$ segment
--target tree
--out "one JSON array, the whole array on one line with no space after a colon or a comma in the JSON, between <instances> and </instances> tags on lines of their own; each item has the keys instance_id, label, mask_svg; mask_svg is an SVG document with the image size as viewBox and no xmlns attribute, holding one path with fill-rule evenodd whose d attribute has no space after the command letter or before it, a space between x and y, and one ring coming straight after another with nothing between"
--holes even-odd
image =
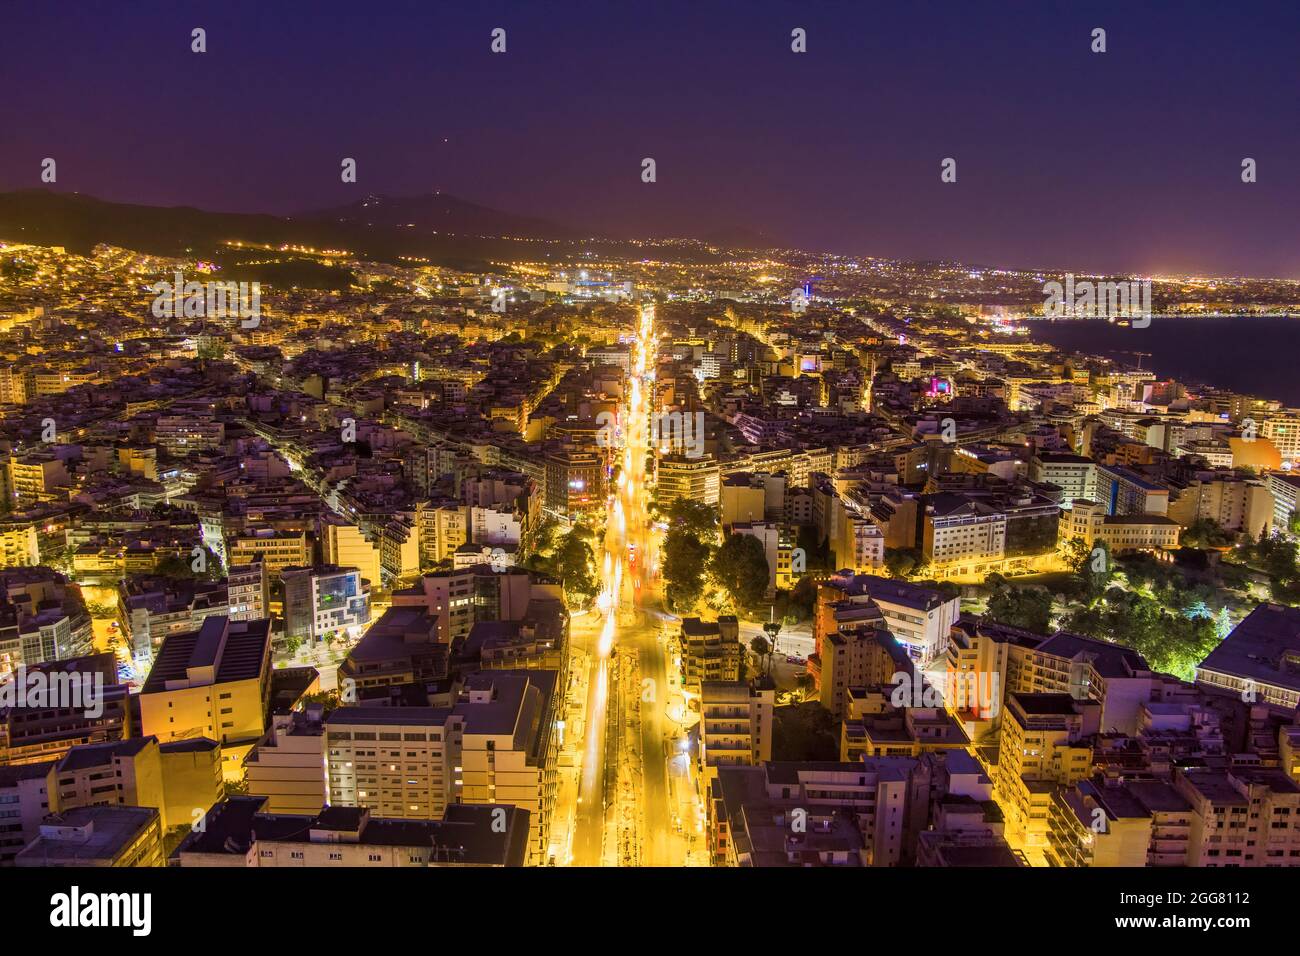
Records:
<instances>
[{"instance_id":1,"label":"tree","mask_svg":"<svg viewBox=\"0 0 1300 956\"><path fill-rule=\"evenodd\" d=\"M813 695L815 688L815 683L811 674L804 672L799 674L796 680L796 688L799 693L801 702L809 700Z\"/></svg>"},{"instance_id":2,"label":"tree","mask_svg":"<svg viewBox=\"0 0 1300 956\"><path fill-rule=\"evenodd\" d=\"M703 541L712 542L716 538L719 522L718 508L699 502L680 498L673 500L664 511L664 517L669 526L670 532L677 530L692 534Z\"/></svg>"},{"instance_id":3,"label":"tree","mask_svg":"<svg viewBox=\"0 0 1300 956\"><path fill-rule=\"evenodd\" d=\"M1231 544L1233 537L1229 532L1225 531L1219 523L1209 518L1199 518L1190 524L1181 536L1181 542L1185 547L1202 549L1222 547Z\"/></svg>"},{"instance_id":4,"label":"tree","mask_svg":"<svg viewBox=\"0 0 1300 956\"><path fill-rule=\"evenodd\" d=\"M988 603L987 615L995 621L1041 634L1047 634L1051 628L1052 597L1050 593L1038 587L1015 587L1001 582L995 589Z\"/></svg>"},{"instance_id":5,"label":"tree","mask_svg":"<svg viewBox=\"0 0 1300 956\"><path fill-rule=\"evenodd\" d=\"M1271 577L1280 582L1285 583L1296 577L1297 543L1278 534L1275 534L1260 542L1258 550L1261 567Z\"/></svg>"},{"instance_id":6,"label":"tree","mask_svg":"<svg viewBox=\"0 0 1300 956\"><path fill-rule=\"evenodd\" d=\"M521 541L521 549L528 557L550 555L556 547L556 541L560 527L559 522L553 517L548 515L535 526L530 528Z\"/></svg>"},{"instance_id":7,"label":"tree","mask_svg":"<svg viewBox=\"0 0 1300 956\"><path fill-rule=\"evenodd\" d=\"M711 566L712 576L728 594L737 608L754 608L763 600L769 586L770 572L763 545L757 538L749 535L733 534L728 536L714 554Z\"/></svg>"},{"instance_id":8,"label":"tree","mask_svg":"<svg viewBox=\"0 0 1300 956\"><path fill-rule=\"evenodd\" d=\"M1080 580L1085 599L1090 603L1094 602L1106 591L1115 575L1116 569L1108 544L1103 541L1095 541L1093 547L1089 550L1085 548L1086 553L1076 570Z\"/></svg>"},{"instance_id":9,"label":"tree","mask_svg":"<svg viewBox=\"0 0 1300 956\"><path fill-rule=\"evenodd\" d=\"M1189 616L1183 613L1170 613L1162 609L1158 601L1143 594L1113 588L1106 593L1104 606L1077 609L1063 623L1067 630L1118 643L1133 649L1142 656L1153 670L1174 674L1185 679L1190 678L1194 668L1221 640L1218 622L1210 615Z\"/></svg>"},{"instance_id":10,"label":"tree","mask_svg":"<svg viewBox=\"0 0 1300 956\"><path fill-rule=\"evenodd\" d=\"M812 617L816 601L817 585L815 579L808 576L800 579L789 593L788 605L788 617L793 619L786 621L792 624Z\"/></svg>"},{"instance_id":11,"label":"tree","mask_svg":"<svg viewBox=\"0 0 1300 956\"><path fill-rule=\"evenodd\" d=\"M1227 638L1233 628L1233 625L1226 606L1223 606L1215 617L1215 628L1216 634L1220 641Z\"/></svg>"},{"instance_id":12,"label":"tree","mask_svg":"<svg viewBox=\"0 0 1300 956\"><path fill-rule=\"evenodd\" d=\"M1064 563L1072 571L1077 574L1081 574L1087 565L1091 551L1083 538L1077 536L1070 539L1061 546L1061 552Z\"/></svg>"},{"instance_id":13,"label":"tree","mask_svg":"<svg viewBox=\"0 0 1300 956\"><path fill-rule=\"evenodd\" d=\"M705 571L707 567L710 553L709 546L685 530L676 529L670 531L665 539L663 573L665 585L665 598L670 609L675 612L690 611L699 600L703 591Z\"/></svg>"},{"instance_id":14,"label":"tree","mask_svg":"<svg viewBox=\"0 0 1300 956\"><path fill-rule=\"evenodd\" d=\"M341 705L341 698L338 690L322 691L302 696L301 702L304 706L315 703L322 704L323 714L327 716Z\"/></svg>"},{"instance_id":15,"label":"tree","mask_svg":"<svg viewBox=\"0 0 1300 956\"><path fill-rule=\"evenodd\" d=\"M576 596L581 604L587 604L599 591L599 583L595 573L596 561L590 542L592 534L583 524L577 524L565 535L556 553L556 566L562 579L565 591Z\"/></svg>"},{"instance_id":16,"label":"tree","mask_svg":"<svg viewBox=\"0 0 1300 956\"><path fill-rule=\"evenodd\" d=\"M223 577L220 562L210 550L204 548L202 571L196 571L193 566L196 559L189 555L165 555L156 564L156 574L173 578L191 578L201 580L219 580Z\"/></svg>"},{"instance_id":17,"label":"tree","mask_svg":"<svg viewBox=\"0 0 1300 956\"><path fill-rule=\"evenodd\" d=\"M828 540L822 539L817 529L812 526L800 526L797 537L797 547L803 549L806 559L806 570L817 570L826 571L833 570L830 566L832 562L832 555Z\"/></svg>"},{"instance_id":18,"label":"tree","mask_svg":"<svg viewBox=\"0 0 1300 956\"><path fill-rule=\"evenodd\" d=\"M765 675L770 673L772 656L774 649L773 644L765 637L760 635L753 638L750 643L750 649L758 659Z\"/></svg>"},{"instance_id":19,"label":"tree","mask_svg":"<svg viewBox=\"0 0 1300 956\"><path fill-rule=\"evenodd\" d=\"M885 566L890 575L895 578L905 579L922 564L923 558L920 552L913 548L893 548L885 550Z\"/></svg>"}]
</instances>

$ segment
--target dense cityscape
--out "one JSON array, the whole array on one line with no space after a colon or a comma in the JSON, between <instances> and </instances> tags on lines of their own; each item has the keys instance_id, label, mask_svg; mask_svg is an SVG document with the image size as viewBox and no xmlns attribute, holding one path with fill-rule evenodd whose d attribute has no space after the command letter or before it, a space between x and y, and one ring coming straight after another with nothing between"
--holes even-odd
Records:
<instances>
[{"instance_id":1,"label":"dense cityscape","mask_svg":"<svg viewBox=\"0 0 1300 956\"><path fill-rule=\"evenodd\" d=\"M257 303L211 264L97 244L91 251L3 243L3 470L1 666L12 690L0 724L1 782L13 808L0 851L10 865L272 865L795 866L1184 866L1300 864L1300 579L1296 550L1300 410L1102 358L1060 353L1027 334L1043 310L969 302L981 271L820 261L815 284L800 253L733 251L707 269L669 259L505 265L486 273L388 265L303 249L258 252L266 265L315 260L347 274L347 288L315 290L257 283ZM307 824L355 831L352 853L300 835ZM93 692L93 707L36 698L60 689ZM879 291L906 267L907 301ZM1275 293L1294 302L1300 283L1276 282Z\"/></svg>"}]
</instances>

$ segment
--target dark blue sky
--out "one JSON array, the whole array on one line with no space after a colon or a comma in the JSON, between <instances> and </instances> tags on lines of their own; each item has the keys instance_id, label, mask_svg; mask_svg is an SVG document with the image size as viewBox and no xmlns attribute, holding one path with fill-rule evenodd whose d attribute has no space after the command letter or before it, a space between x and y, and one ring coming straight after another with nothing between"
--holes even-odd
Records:
<instances>
[{"instance_id":1,"label":"dark blue sky","mask_svg":"<svg viewBox=\"0 0 1300 956\"><path fill-rule=\"evenodd\" d=\"M51 3L0 7L0 190L38 186L41 158L58 159L59 187L117 200L281 213L348 202L368 192L407 194L437 189L488 205L621 234L700 234L743 226L810 248L914 258L953 258L998 265L1300 277L1300 4L1293 2L900 2L784 3L733 0L492 3L383 2ZM498 25L509 31L506 55L489 53L489 32ZM343 156L358 159L358 185L338 181ZM189 52L192 27L207 29L209 53ZM958 183L940 183L940 160L957 158ZM1107 28L1109 52L1090 53L1090 31ZM790 52L790 30L808 30L808 54ZM640 183L640 160L657 159L658 183ZM1240 162L1255 157L1260 182L1241 184Z\"/></svg>"}]
</instances>

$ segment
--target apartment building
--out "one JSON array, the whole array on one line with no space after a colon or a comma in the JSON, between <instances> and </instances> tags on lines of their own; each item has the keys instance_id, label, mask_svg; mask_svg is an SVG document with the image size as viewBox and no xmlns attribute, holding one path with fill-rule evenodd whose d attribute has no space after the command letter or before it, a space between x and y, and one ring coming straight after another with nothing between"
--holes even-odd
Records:
<instances>
[{"instance_id":1,"label":"apartment building","mask_svg":"<svg viewBox=\"0 0 1300 956\"><path fill-rule=\"evenodd\" d=\"M458 502L452 500L422 502L417 509L417 514L421 567L427 569L451 559L457 549L471 540L467 509Z\"/></svg>"},{"instance_id":2,"label":"apartment building","mask_svg":"<svg viewBox=\"0 0 1300 956\"><path fill-rule=\"evenodd\" d=\"M188 414L158 416L154 430L155 442L172 458L184 459L193 452L220 447L225 439L225 426L223 422Z\"/></svg>"},{"instance_id":3,"label":"apartment building","mask_svg":"<svg viewBox=\"0 0 1300 956\"><path fill-rule=\"evenodd\" d=\"M145 669L168 635L196 630L208 617L230 615L229 589L226 583L184 578L171 578L155 575L142 575L123 579L118 585L118 621L133 658Z\"/></svg>"},{"instance_id":4,"label":"apartment building","mask_svg":"<svg viewBox=\"0 0 1300 956\"><path fill-rule=\"evenodd\" d=\"M1169 502L1169 489L1146 479L1131 469L1120 465L1098 464L1096 471L1096 490L1086 497L1101 504L1108 515L1122 515L1167 514Z\"/></svg>"},{"instance_id":5,"label":"apartment building","mask_svg":"<svg viewBox=\"0 0 1300 956\"><path fill-rule=\"evenodd\" d=\"M1091 548L1103 543L1113 555L1141 551L1173 550L1178 548L1182 531L1178 521L1165 515L1140 513L1112 515L1106 513L1105 506L1087 499L1078 499L1071 510L1063 519L1060 526L1063 540L1081 539L1086 547Z\"/></svg>"},{"instance_id":6,"label":"apartment building","mask_svg":"<svg viewBox=\"0 0 1300 956\"><path fill-rule=\"evenodd\" d=\"M12 865L14 857L38 836L41 822L50 814L49 790L54 761L42 762L0 767L0 866Z\"/></svg>"},{"instance_id":7,"label":"apartment building","mask_svg":"<svg viewBox=\"0 0 1300 956\"><path fill-rule=\"evenodd\" d=\"M447 643L439 639L438 619L420 607L390 607L352 648L338 669L338 686L360 692L370 688L395 686L443 678L447 674L449 650Z\"/></svg>"},{"instance_id":8,"label":"apartment building","mask_svg":"<svg viewBox=\"0 0 1300 956\"><path fill-rule=\"evenodd\" d=\"M266 619L269 615L270 605L270 583L265 562L259 555L252 563L245 565L232 565L229 569L227 578L228 616L235 621Z\"/></svg>"},{"instance_id":9,"label":"apartment building","mask_svg":"<svg viewBox=\"0 0 1300 956\"><path fill-rule=\"evenodd\" d=\"M895 707L893 701L894 686L850 687L847 692L846 710L840 728L840 761L853 761L864 757L919 757L922 753L965 750L972 742L959 722L941 706L924 706L923 691L919 703Z\"/></svg>"},{"instance_id":10,"label":"apartment building","mask_svg":"<svg viewBox=\"0 0 1300 956\"><path fill-rule=\"evenodd\" d=\"M1044 849L1048 844L1049 818L1057 787L1072 785L1090 774L1093 750L1089 737L1098 732L1101 707L1096 703L1076 700L1067 694L1009 693L1000 727L996 769L992 775L995 783L995 798L1005 817L1008 841L1030 848Z\"/></svg>"},{"instance_id":11,"label":"apartment building","mask_svg":"<svg viewBox=\"0 0 1300 956\"><path fill-rule=\"evenodd\" d=\"M1285 462L1300 463L1300 410L1288 409L1283 412L1277 412L1266 415L1258 431L1262 437L1272 442Z\"/></svg>"},{"instance_id":12,"label":"apartment building","mask_svg":"<svg viewBox=\"0 0 1300 956\"><path fill-rule=\"evenodd\" d=\"M703 682L734 682L740 679L740 667L745 653L739 641L739 625L734 615L721 615L716 622L706 622L694 617L681 619L679 642L681 648L683 683L684 687L698 693Z\"/></svg>"},{"instance_id":13,"label":"apartment building","mask_svg":"<svg viewBox=\"0 0 1300 956\"><path fill-rule=\"evenodd\" d=\"M286 567L281 573L284 589L285 638L319 644L339 640L356 639L370 619L370 582L363 580L358 569L326 565L316 565L309 567Z\"/></svg>"},{"instance_id":14,"label":"apartment building","mask_svg":"<svg viewBox=\"0 0 1300 956\"><path fill-rule=\"evenodd\" d=\"M321 520L321 540L322 556L324 563L357 569L362 578L377 586L381 581L381 547L370 539L360 527L334 515L326 515Z\"/></svg>"},{"instance_id":15,"label":"apartment building","mask_svg":"<svg viewBox=\"0 0 1300 956\"><path fill-rule=\"evenodd\" d=\"M313 563L314 542L307 531L279 531L267 529L233 535L227 541L228 559L229 565L243 565L250 564L260 557L266 568L268 579L273 583L279 582L283 568L307 566Z\"/></svg>"},{"instance_id":16,"label":"apartment building","mask_svg":"<svg viewBox=\"0 0 1300 956\"><path fill-rule=\"evenodd\" d=\"M328 807L313 813L283 813L272 810L262 796L228 798L209 816L205 830L192 832L177 850L180 866L325 868L332 867L407 867L524 866L528 858L529 815L526 810L508 806L450 806L439 820L383 819L364 807Z\"/></svg>"},{"instance_id":17,"label":"apartment building","mask_svg":"<svg viewBox=\"0 0 1300 956\"><path fill-rule=\"evenodd\" d=\"M866 622L861 613L869 603L878 609L884 625L917 664L924 667L946 655L947 635L960 614L960 597L946 597L941 591L885 577L842 570L819 584L814 623L814 639L840 628Z\"/></svg>"},{"instance_id":18,"label":"apartment building","mask_svg":"<svg viewBox=\"0 0 1300 956\"><path fill-rule=\"evenodd\" d=\"M1233 472L1200 471L1179 487L1174 488L1168 507L1168 516L1184 528L1199 520L1213 521L1227 531L1244 533L1256 539L1273 525L1274 499L1263 481L1244 478Z\"/></svg>"},{"instance_id":19,"label":"apartment building","mask_svg":"<svg viewBox=\"0 0 1300 956\"><path fill-rule=\"evenodd\" d=\"M539 596L551 596L544 585L535 585L529 572L521 567L495 571L490 564L478 564L470 567L426 574L412 587L395 590L392 594L393 607L422 607L437 619L439 641L449 644L454 640L466 637L476 621L523 619L535 590Z\"/></svg>"},{"instance_id":20,"label":"apartment building","mask_svg":"<svg viewBox=\"0 0 1300 956\"><path fill-rule=\"evenodd\" d=\"M713 506L719 505L721 490L721 469L718 461L710 454L703 454L697 457L675 454L666 454L657 456L655 477L657 498L665 505L676 500L683 499Z\"/></svg>"},{"instance_id":21,"label":"apartment building","mask_svg":"<svg viewBox=\"0 0 1300 956\"><path fill-rule=\"evenodd\" d=\"M50 801L53 812L63 812L71 808L110 805L149 807L157 809L163 831L196 824L196 812L204 813L223 796L220 748L214 741L202 738L160 745L156 737L146 736L102 744L81 745L73 748L53 766L53 788Z\"/></svg>"},{"instance_id":22,"label":"apartment building","mask_svg":"<svg viewBox=\"0 0 1300 956\"><path fill-rule=\"evenodd\" d=\"M543 670L515 671L493 670L466 675L463 692L454 710L463 720L460 736L460 802L467 804L508 804L528 811L532 863L539 864L552 859L560 849L549 842L558 784L557 770L558 738L555 728L557 717L557 673Z\"/></svg>"},{"instance_id":23,"label":"apartment building","mask_svg":"<svg viewBox=\"0 0 1300 956\"><path fill-rule=\"evenodd\" d=\"M151 807L98 805L76 808L49 816L40 824L38 837L14 857L14 864L19 867L158 867L166 865L163 850L163 830L159 811Z\"/></svg>"},{"instance_id":24,"label":"apartment building","mask_svg":"<svg viewBox=\"0 0 1300 956\"><path fill-rule=\"evenodd\" d=\"M161 744L203 737L220 742L223 752L223 777L235 782L243 778L243 762L252 746L265 735L271 682L269 621L232 621L223 615L207 618L198 630L165 638L139 696L142 734L157 736Z\"/></svg>"},{"instance_id":25,"label":"apartment building","mask_svg":"<svg viewBox=\"0 0 1300 956\"><path fill-rule=\"evenodd\" d=\"M461 698L451 707L352 706L337 709L324 720L330 806L361 806L388 817L438 820L451 804L509 804L529 811L530 859L536 863L548 858L550 826L557 786L556 767L557 738L554 732L555 673L547 671L490 671L468 675Z\"/></svg>"},{"instance_id":26,"label":"apartment building","mask_svg":"<svg viewBox=\"0 0 1300 956\"><path fill-rule=\"evenodd\" d=\"M391 587L413 580L421 571L420 542L414 514L398 514L380 524L378 532L378 542L380 549L381 580Z\"/></svg>"},{"instance_id":27,"label":"apartment building","mask_svg":"<svg viewBox=\"0 0 1300 956\"><path fill-rule=\"evenodd\" d=\"M1030 458L1028 472L1029 479L1038 483L1050 483L1060 488L1060 506L1065 509L1071 509L1073 500L1090 498L1096 488L1096 462L1088 457L1061 452L1039 451Z\"/></svg>"},{"instance_id":28,"label":"apartment building","mask_svg":"<svg viewBox=\"0 0 1300 956\"><path fill-rule=\"evenodd\" d=\"M905 758L867 758L860 762L767 763L757 766L720 766L709 786L706 805L711 854L715 866L768 867L857 867L898 865L913 845L924 819L909 813L909 805L920 798L913 772L918 762Z\"/></svg>"},{"instance_id":29,"label":"apartment building","mask_svg":"<svg viewBox=\"0 0 1300 956\"><path fill-rule=\"evenodd\" d=\"M1264 475L1265 487L1273 497L1272 529L1288 533L1291 516L1300 510L1300 473L1281 471L1273 471Z\"/></svg>"},{"instance_id":30,"label":"apartment building","mask_svg":"<svg viewBox=\"0 0 1300 956\"><path fill-rule=\"evenodd\" d=\"M50 452L39 451L23 455L10 457L8 461L8 485L11 496L11 507L16 510L27 508L40 502L64 500L71 481L64 461Z\"/></svg>"},{"instance_id":31,"label":"apartment building","mask_svg":"<svg viewBox=\"0 0 1300 956\"><path fill-rule=\"evenodd\" d=\"M969 695L960 699L955 695L945 698L945 708L959 719L966 733L973 740L998 731L1008 688L1022 686L1020 676L1027 654L1048 639L1043 635L970 615L962 615L949 631L943 686L988 688L990 693Z\"/></svg>"},{"instance_id":32,"label":"apartment building","mask_svg":"<svg viewBox=\"0 0 1300 956\"><path fill-rule=\"evenodd\" d=\"M832 632L823 638L819 655L820 673L819 693L822 706L838 719L843 719L848 711L851 689L892 686L900 673L909 680L918 679L916 666L909 653L883 628L868 624Z\"/></svg>"},{"instance_id":33,"label":"apartment building","mask_svg":"<svg viewBox=\"0 0 1300 956\"><path fill-rule=\"evenodd\" d=\"M459 765L460 735L464 722L448 707L345 706L334 711L323 722L329 805L367 808L381 816L397 818L437 819L457 797L456 771Z\"/></svg>"},{"instance_id":34,"label":"apartment building","mask_svg":"<svg viewBox=\"0 0 1300 956\"><path fill-rule=\"evenodd\" d=\"M328 796L323 716L319 705L309 706L307 710L273 715L269 732L250 752L246 761L246 783L249 796L265 798L264 812L275 814L317 814L325 807Z\"/></svg>"},{"instance_id":35,"label":"apartment building","mask_svg":"<svg viewBox=\"0 0 1300 956\"><path fill-rule=\"evenodd\" d=\"M35 525L29 520L0 520L0 568L36 566L40 563L39 543Z\"/></svg>"},{"instance_id":36,"label":"apartment building","mask_svg":"<svg viewBox=\"0 0 1300 956\"><path fill-rule=\"evenodd\" d=\"M703 682L701 686L700 711L700 762L706 774L715 766L757 765L771 760L773 709L775 705L775 689L769 680L759 681Z\"/></svg>"},{"instance_id":37,"label":"apartment building","mask_svg":"<svg viewBox=\"0 0 1300 956\"><path fill-rule=\"evenodd\" d=\"M605 456L600 452L593 450L560 449L545 455L545 506L552 511L564 515L603 509L606 504L606 486L604 468Z\"/></svg>"},{"instance_id":38,"label":"apartment building","mask_svg":"<svg viewBox=\"0 0 1300 956\"><path fill-rule=\"evenodd\" d=\"M80 683L81 693L40 706L31 705L0 708L0 765L39 763L60 757L75 745L110 742L133 736L129 687L119 682L115 655L106 652L25 668L24 679L39 671L46 675L50 687L75 681ZM92 696L95 706L78 706L90 703Z\"/></svg>"},{"instance_id":39,"label":"apartment building","mask_svg":"<svg viewBox=\"0 0 1300 956\"><path fill-rule=\"evenodd\" d=\"M1082 780L1070 787L1062 787L1054 793L1049 813L1047 843L1045 853L1050 865L1068 867L1147 867L1154 836L1154 814L1140 799L1122 784L1107 786L1092 780Z\"/></svg>"},{"instance_id":40,"label":"apartment building","mask_svg":"<svg viewBox=\"0 0 1300 956\"><path fill-rule=\"evenodd\" d=\"M1195 669L1195 682L1208 688L1221 690L1252 702L1257 701L1290 714L1300 707L1300 608L1270 603L1257 605Z\"/></svg>"},{"instance_id":41,"label":"apartment building","mask_svg":"<svg viewBox=\"0 0 1300 956\"><path fill-rule=\"evenodd\" d=\"M1190 804L1192 809L1187 865L1197 867L1300 867L1300 785L1278 769L1235 767L1231 769L1182 768L1174 775L1173 786Z\"/></svg>"},{"instance_id":42,"label":"apartment building","mask_svg":"<svg viewBox=\"0 0 1300 956\"><path fill-rule=\"evenodd\" d=\"M1014 679L1007 687L1008 693L1067 695L1078 701L1093 701L1101 707L1099 727L1110 733L1137 734L1144 705L1150 701L1161 681L1138 653L1121 645L1107 641L1061 631L1030 647L1027 642L1016 645L1019 662Z\"/></svg>"},{"instance_id":43,"label":"apartment building","mask_svg":"<svg viewBox=\"0 0 1300 956\"><path fill-rule=\"evenodd\" d=\"M975 574L992 569L1004 558L1006 552L1007 520L1006 514L987 503L958 494L943 493L930 496L925 509L922 548L924 558L939 572L953 570L960 575Z\"/></svg>"},{"instance_id":44,"label":"apartment building","mask_svg":"<svg viewBox=\"0 0 1300 956\"><path fill-rule=\"evenodd\" d=\"M792 523L800 523L786 513L784 498L786 483L784 475L733 473L721 479L720 489L721 523L726 526L741 522L752 522L783 517Z\"/></svg>"}]
</instances>

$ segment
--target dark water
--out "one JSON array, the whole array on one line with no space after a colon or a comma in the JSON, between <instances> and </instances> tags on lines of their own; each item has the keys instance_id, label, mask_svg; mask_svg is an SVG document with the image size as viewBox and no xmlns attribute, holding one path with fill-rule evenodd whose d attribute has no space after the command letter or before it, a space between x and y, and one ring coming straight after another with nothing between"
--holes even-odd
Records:
<instances>
[{"instance_id":1,"label":"dark water","mask_svg":"<svg viewBox=\"0 0 1300 956\"><path fill-rule=\"evenodd\" d=\"M1154 370L1160 377L1211 384L1247 394L1280 400L1289 406L1300 406L1300 317L1240 317L1192 318L1154 316L1147 328L1124 327L1098 320L1026 321L1032 338L1063 349L1110 356L1134 366L1140 360L1133 352L1151 353L1140 357L1141 368Z\"/></svg>"}]
</instances>

